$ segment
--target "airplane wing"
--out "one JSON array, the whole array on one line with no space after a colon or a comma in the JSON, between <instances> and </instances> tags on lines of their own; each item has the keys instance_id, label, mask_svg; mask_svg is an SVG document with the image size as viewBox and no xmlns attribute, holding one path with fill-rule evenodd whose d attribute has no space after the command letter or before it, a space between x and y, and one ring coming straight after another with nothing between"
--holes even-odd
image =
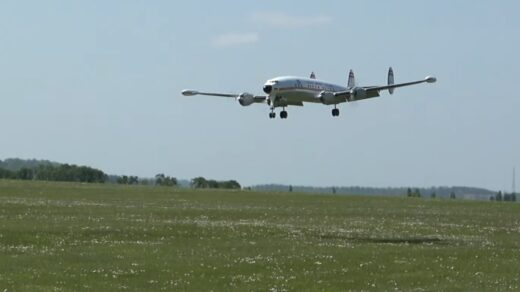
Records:
<instances>
[{"instance_id":1,"label":"airplane wing","mask_svg":"<svg viewBox=\"0 0 520 292\"><path fill-rule=\"evenodd\" d=\"M204 95L213 96L226 97L230 97L235 98L239 95L237 94L233 94L215 93L201 92L193 90L183 90L182 93L185 96Z\"/></svg>"},{"instance_id":2,"label":"airplane wing","mask_svg":"<svg viewBox=\"0 0 520 292\"><path fill-rule=\"evenodd\" d=\"M185 96L204 95L209 96L228 97L237 99L241 105L249 105L253 103L262 103L266 101L268 97L264 96L255 95L248 93L243 93L237 94L229 93L220 93L202 92L194 90L183 90L182 93Z\"/></svg>"},{"instance_id":3,"label":"airplane wing","mask_svg":"<svg viewBox=\"0 0 520 292\"><path fill-rule=\"evenodd\" d=\"M422 83L432 83L436 82L436 77L429 76L422 80L396 84L390 84L383 86L375 86L359 87L355 87L349 90L344 91L334 92L335 96L344 98L348 101L353 101L365 99L369 98L378 97L381 90L388 90L392 94L394 89L396 88L414 85Z\"/></svg>"},{"instance_id":4,"label":"airplane wing","mask_svg":"<svg viewBox=\"0 0 520 292\"><path fill-rule=\"evenodd\" d=\"M409 86L422 83L432 83L436 81L436 78L432 77L429 76L422 80L397 84L392 84L384 86L368 87L366 87L366 90L369 91L374 90L378 91L392 89L402 87Z\"/></svg>"}]
</instances>

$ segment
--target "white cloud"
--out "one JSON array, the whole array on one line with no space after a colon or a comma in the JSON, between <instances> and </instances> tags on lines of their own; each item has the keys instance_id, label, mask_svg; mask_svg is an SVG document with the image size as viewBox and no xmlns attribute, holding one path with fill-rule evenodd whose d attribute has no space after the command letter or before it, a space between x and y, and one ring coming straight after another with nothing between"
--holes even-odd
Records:
<instances>
[{"instance_id":1,"label":"white cloud","mask_svg":"<svg viewBox=\"0 0 520 292\"><path fill-rule=\"evenodd\" d=\"M270 12L260 12L254 13L251 17L251 21L255 23L279 28L302 28L318 26L330 23L334 20L332 17L323 15L307 16L297 16L289 15L284 12L279 12L274 11Z\"/></svg>"},{"instance_id":2,"label":"white cloud","mask_svg":"<svg viewBox=\"0 0 520 292\"><path fill-rule=\"evenodd\" d=\"M215 37L212 41L212 45L216 47L229 47L242 45L247 44L257 43L259 41L259 37L257 33L252 32L250 33L233 33L223 34Z\"/></svg>"}]
</instances>

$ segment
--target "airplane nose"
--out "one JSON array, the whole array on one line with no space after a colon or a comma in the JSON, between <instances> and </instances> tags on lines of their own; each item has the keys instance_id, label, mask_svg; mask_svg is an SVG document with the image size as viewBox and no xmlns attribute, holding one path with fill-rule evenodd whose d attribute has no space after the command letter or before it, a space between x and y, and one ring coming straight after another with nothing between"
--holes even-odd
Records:
<instances>
[{"instance_id":1,"label":"airplane nose","mask_svg":"<svg viewBox=\"0 0 520 292\"><path fill-rule=\"evenodd\" d=\"M272 91L272 85L265 85L263 88L263 90L266 94L270 94Z\"/></svg>"}]
</instances>

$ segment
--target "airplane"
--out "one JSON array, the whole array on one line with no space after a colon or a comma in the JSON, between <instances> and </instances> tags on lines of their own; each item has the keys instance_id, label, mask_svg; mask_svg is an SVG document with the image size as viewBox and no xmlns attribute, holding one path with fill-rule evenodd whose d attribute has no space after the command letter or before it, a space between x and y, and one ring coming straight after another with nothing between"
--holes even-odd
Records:
<instances>
[{"instance_id":1,"label":"airplane","mask_svg":"<svg viewBox=\"0 0 520 292\"><path fill-rule=\"evenodd\" d=\"M423 83L433 83L438 80L432 76L428 76L421 80L396 84L394 82L394 73L391 66L388 71L387 85L379 86L357 86L355 79L354 72L350 69L346 87L322 81L316 79L313 71L308 78L289 76L276 77L267 81L263 86L263 90L266 95L256 95L246 92L237 94L202 92L195 90L183 90L182 94L186 96L203 95L235 98L241 106L248 106L254 103L266 103L270 108L269 118L274 119L276 116L275 109L281 107L280 116L281 119L287 119L288 114L285 108L289 106L303 106L304 102L315 103L320 103L326 105L333 105L332 116L339 116L339 110L336 105L345 102L352 102L380 96L380 91L387 90L392 95L396 88L408 86Z\"/></svg>"}]
</instances>

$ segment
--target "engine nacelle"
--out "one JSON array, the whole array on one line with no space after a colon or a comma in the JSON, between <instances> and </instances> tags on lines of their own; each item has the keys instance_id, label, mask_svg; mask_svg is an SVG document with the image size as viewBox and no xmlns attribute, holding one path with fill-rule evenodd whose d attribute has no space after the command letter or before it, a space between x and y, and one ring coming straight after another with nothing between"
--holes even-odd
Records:
<instances>
[{"instance_id":1,"label":"engine nacelle","mask_svg":"<svg viewBox=\"0 0 520 292\"><path fill-rule=\"evenodd\" d=\"M253 94L247 93L241 93L237 98L237 100L241 106L248 106L255 102Z\"/></svg>"},{"instance_id":2,"label":"engine nacelle","mask_svg":"<svg viewBox=\"0 0 520 292\"><path fill-rule=\"evenodd\" d=\"M351 89L351 91L350 100L353 101L366 98L367 94L366 95L366 90L362 88L358 87Z\"/></svg>"},{"instance_id":3,"label":"engine nacelle","mask_svg":"<svg viewBox=\"0 0 520 292\"><path fill-rule=\"evenodd\" d=\"M328 105L336 104L338 103L337 98L332 92L322 91L318 96L319 99L323 104Z\"/></svg>"}]
</instances>

